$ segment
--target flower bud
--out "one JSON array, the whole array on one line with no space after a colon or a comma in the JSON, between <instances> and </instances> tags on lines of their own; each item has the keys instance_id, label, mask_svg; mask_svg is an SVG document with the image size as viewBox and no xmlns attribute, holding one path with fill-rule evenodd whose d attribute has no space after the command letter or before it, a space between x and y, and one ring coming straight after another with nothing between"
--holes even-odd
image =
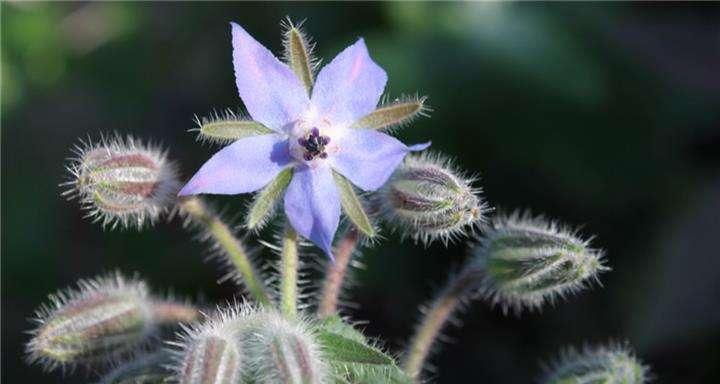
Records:
<instances>
[{"instance_id":1,"label":"flower bud","mask_svg":"<svg viewBox=\"0 0 720 384\"><path fill-rule=\"evenodd\" d=\"M313 335L304 323L289 320L274 312L263 312L253 319L251 327L245 335L244 340L252 375L258 384L289 384L322 383L326 381L325 366L320 357L320 349Z\"/></svg>"},{"instance_id":2,"label":"flower bud","mask_svg":"<svg viewBox=\"0 0 720 384\"><path fill-rule=\"evenodd\" d=\"M480 242L473 250L474 258L468 268L482 275L480 292L492 299L493 304L500 304L505 311L512 306L518 313L524 308L534 309L540 308L542 304L584 288L589 279L597 279L597 273L610 269L604 265L603 253L589 247L589 241L579 238L574 231L564 229L555 223L546 221L541 217L534 218L516 213L506 217L502 217L494 221L485 232Z\"/></svg>"},{"instance_id":3,"label":"flower bud","mask_svg":"<svg viewBox=\"0 0 720 384\"><path fill-rule=\"evenodd\" d=\"M391 178L379 192L379 203L386 220L406 236L425 243L440 239L446 243L450 240L463 235L481 221L487 208L479 195L480 190L471 186L472 180L462 176L450 166L448 161L436 156L419 155L407 157L404 163L395 172Z\"/></svg>"},{"instance_id":4,"label":"flower bud","mask_svg":"<svg viewBox=\"0 0 720 384\"><path fill-rule=\"evenodd\" d=\"M607 347L587 348L583 351L579 352L571 348L561 353L559 360L548 369L541 383L548 384L575 383L596 383L640 384L648 382L648 369L625 348L616 346Z\"/></svg>"},{"instance_id":5,"label":"flower bud","mask_svg":"<svg viewBox=\"0 0 720 384\"><path fill-rule=\"evenodd\" d=\"M166 159L166 154L160 150L151 146L147 146L130 137L124 139L117 137L109 140L104 139L98 144L85 143L75 148L76 156L67 168L71 175L70 180L62 185L71 188L62 194L71 198L78 197L84 210L88 211L87 216L99 221L104 225L142 228L145 224L153 222L173 205L180 184L177 178L175 167Z\"/></svg>"},{"instance_id":6,"label":"flower bud","mask_svg":"<svg viewBox=\"0 0 720 384\"><path fill-rule=\"evenodd\" d=\"M180 343L175 343L182 349L177 352L178 357L178 363L175 369L177 378L181 384L214 384L239 383L241 378L243 366L245 363L240 342L240 332L243 328L241 323L251 309L247 307L242 309L231 308L220 312L215 318L208 320L203 324L192 329L187 330Z\"/></svg>"},{"instance_id":7,"label":"flower bud","mask_svg":"<svg viewBox=\"0 0 720 384\"><path fill-rule=\"evenodd\" d=\"M157 329L152 312L152 307L145 284L136 280L127 281L117 273L107 277L90 280L82 280L78 282L78 289L66 290L50 296L51 305L42 307L36 314L39 327L32 332L33 337L27 346L29 362L41 362L49 370L68 365L101 363L111 361L136 350L155 334Z\"/></svg>"}]
</instances>

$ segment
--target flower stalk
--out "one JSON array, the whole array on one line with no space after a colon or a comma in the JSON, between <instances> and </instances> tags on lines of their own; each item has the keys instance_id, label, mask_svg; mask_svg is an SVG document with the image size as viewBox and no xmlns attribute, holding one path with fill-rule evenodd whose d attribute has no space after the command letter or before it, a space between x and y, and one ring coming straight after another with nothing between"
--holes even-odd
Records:
<instances>
[{"instance_id":1,"label":"flower stalk","mask_svg":"<svg viewBox=\"0 0 720 384\"><path fill-rule=\"evenodd\" d=\"M234 235L231 229L211 210L206 206L202 200L196 197L189 197L191 198L181 199L179 204L182 211L188 215L192 220L202 226L227 256L229 260L236 269L250 294L256 301L263 305L270 305L270 297L264 284L243 245Z\"/></svg>"},{"instance_id":2,"label":"flower stalk","mask_svg":"<svg viewBox=\"0 0 720 384\"><path fill-rule=\"evenodd\" d=\"M468 292L472 291L478 280L476 275L472 269L466 268L459 274L452 277L427 310L410 343L403 362L403 370L414 379L418 378L429 354L443 327L457 308L461 305Z\"/></svg>"},{"instance_id":3,"label":"flower stalk","mask_svg":"<svg viewBox=\"0 0 720 384\"><path fill-rule=\"evenodd\" d=\"M297 314L298 280L298 270L299 266L298 251L298 243L299 239L297 234L292 227L288 224L285 229L282 239L281 262L281 310L283 314L293 319Z\"/></svg>"},{"instance_id":4,"label":"flower stalk","mask_svg":"<svg viewBox=\"0 0 720 384\"><path fill-rule=\"evenodd\" d=\"M328 264L317 313L320 318L331 316L337 311L337 305L342 287L354 250L356 249L359 237L358 233L355 229L351 229L339 243L336 248L335 253L335 261Z\"/></svg>"},{"instance_id":5,"label":"flower stalk","mask_svg":"<svg viewBox=\"0 0 720 384\"><path fill-rule=\"evenodd\" d=\"M176 323L190 323L199 319L201 315L199 310L193 306L188 304L163 301L157 301L152 304L152 309L153 317L160 323L165 323L169 324Z\"/></svg>"}]
</instances>

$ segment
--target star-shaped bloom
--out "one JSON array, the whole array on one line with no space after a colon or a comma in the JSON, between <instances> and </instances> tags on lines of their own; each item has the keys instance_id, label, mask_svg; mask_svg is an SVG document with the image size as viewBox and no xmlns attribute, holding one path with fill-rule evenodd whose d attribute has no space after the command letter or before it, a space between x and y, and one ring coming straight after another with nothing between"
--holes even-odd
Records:
<instances>
[{"instance_id":1,"label":"star-shaped bloom","mask_svg":"<svg viewBox=\"0 0 720 384\"><path fill-rule=\"evenodd\" d=\"M253 192L262 188L288 167L293 167L293 175L284 196L284 211L292 227L302 236L310 240L332 257L332 242L339 223L341 207L340 195L332 171L340 174L364 191L374 191L384 184L408 152L427 148L430 143L408 146L382 132L352 125L375 110L385 87L388 75L370 57L363 39L348 47L320 71L310 93L293 71L237 24L231 22L234 68L238 92L252 119L268 128L272 133L242 138L225 147L207 161L180 192L180 196L204 193L215 194L237 194Z\"/></svg>"}]
</instances>

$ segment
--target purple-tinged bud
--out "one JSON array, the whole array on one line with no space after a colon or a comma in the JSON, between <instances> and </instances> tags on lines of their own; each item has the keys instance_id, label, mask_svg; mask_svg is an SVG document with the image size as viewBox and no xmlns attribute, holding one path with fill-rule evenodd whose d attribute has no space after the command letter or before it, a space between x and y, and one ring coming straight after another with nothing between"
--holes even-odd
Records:
<instances>
[{"instance_id":1,"label":"purple-tinged bud","mask_svg":"<svg viewBox=\"0 0 720 384\"><path fill-rule=\"evenodd\" d=\"M581 383L636 384L641 384L649 382L648 368L632 354L627 347L614 345L609 347L602 347L586 348L580 352L572 348L568 348L560 354L560 358L547 369L545 376L540 382L546 384Z\"/></svg>"},{"instance_id":2,"label":"purple-tinged bud","mask_svg":"<svg viewBox=\"0 0 720 384\"><path fill-rule=\"evenodd\" d=\"M528 214L515 213L509 216L497 218L484 232L479 244L473 250L474 258L468 268L482 276L480 291L494 303L501 305L506 312L508 308L514 308L517 313L525 308L538 309L545 303L578 291L586 287L588 280L597 279L598 273L608 270L604 263L602 251L591 248L588 240L580 238L576 232L562 227L541 217L532 217Z\"/></svg>"},{"instance_id":3,"label":"purple-tinged bud","mask_svg":"<svg viewBox=\"0 0 720 384\"><path fill-rule=\"evenodd\" d=\"M380 191L378 195L379 204L386 221L406 236L427 244L438 239L446 243L473 230L475 225L482 221L484 214L488 209L479 195L480 190L472 187L473 179L465 177L454 169L448 161L438 156L424 154L417 156L409 156Z\"/></svg>"},{"instance_id":4,"label":"purple-tinged bud","mask_svg":"<svg viewBox=\"0 0 720 384\"><path fill-rule=\"evenodd\" d=\"M249 368L255 383L264 384L291 384L324 383L327 377L325 365L320 356L320 348L307 324L302 322L283 318L280 314L272 312L264 312L256 315L250 322L250 327L243 337L243 343L246 348Z\"/></svg>"},{"instance_id":5,"label":"purple-tinged bud","mask_svg":"<svg viewBox=\"0 0 720 384\"><path fill-rule=\"evenodd\" d=\"M168 211L173 205L180 185L174 165L167 160L165 152L153 146L145 145L131 137L124 138L117 137L110 139L103 139L99 144L83 143L75 148L76 156L67 168L72 178L62 185L70 188L62 194L71 198L78 197L83 209L87 211L87 215L105 226L117 226L142 228L145 224L152 223L162 214Z\"/></svg>"},{"instance_id":6,"label":"purple-tinged bud","mask_svg":"<svg viewBox=\"0 0 720 384\"><path fill-rule=\"evenodd\" d=\"M177 362L175 369L175 376L180 384L231 384L240 382L245 361L240 342L240 331L244 329L242 320L253 310L249 307L233 308L221 311L215 318L206 320L204 324L186 330L185 334L181 335L181 342L171 344L179 347L180 351L175 351Z\"/></svg>"},{"instance_id":7,"label":"purple-tinged bud","mask_svg":"<svg viewBox=\"0 0 720 384\"><path fill-rule=\"evenodd\" d=\"M127 280L118 274L91 280L81 280L77 283L78 288L65 290L50 296L51 305L42 307L36 313L36 321L40 325L32 333L33 337L27 346L28 358L30 362L40 362L48 370L66 366L86 365L108 362L124 356L138 349L157 333L157 325L153 318L152 304L145 284L136 280Z\"/></svg>"}]
</instances>

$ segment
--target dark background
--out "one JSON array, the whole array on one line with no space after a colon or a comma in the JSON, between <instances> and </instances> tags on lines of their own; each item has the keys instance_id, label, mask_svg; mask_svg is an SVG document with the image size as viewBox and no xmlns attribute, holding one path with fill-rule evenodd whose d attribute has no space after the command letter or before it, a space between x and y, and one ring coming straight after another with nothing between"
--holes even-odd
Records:
<instances>
[{"instance_id":1,"label":"dark background","mask_svg":"<svg viewBox=\"0 0 720 384\"><path fill-rule=\"evenodd\" d=\"M539 362L551 359L560 347L627 339L652 369L658 383L701 383L720 373L720 243L720 7L711 5L428 3L318 4L26 3L2 2L2 378L4 382L87 382L83 377L44 373L22 362L28 319L51 291L108 270L140 271L156 290L218 302L230 298L237 290L231 283L215 284L222 272L216 263L204 263L205 248L174 221L146 231L107 231L83 218L76 202L65 202L59 195L66 157L78 138L116 131L164 142L187 178L218 148L194 142L192 116L241 105L233 80L228 21L235 20L277 54L281 50L279 22L286 15L306 21L306 30L318 43L318 53L327 61L359 36L365 37L373 58L389 73L388 93L429 95L433 114L398 133L406 143L432 139L433 149L452 155L462 168L481 174L486 197L495 208L528 208L582 227L582 233L596 235L595 245L606 249L612 272L601 275L602 285L537 314L506 316L478 301L462 314L463 327L450 327L445 334L456 341L445 345L434 359L438 382L529 383L540 374ZM360 308L349 311L355 320L367 320L367 333L384 338L391 349L398 352L409 336L421 305L466 256L466 244L461 242L447 249L403 244L392 234L362 256L367 268L356 275L359 284L350 297ZM213 199L231 214L242 215L245 197Z\"/></svg>"}]
</instances>

